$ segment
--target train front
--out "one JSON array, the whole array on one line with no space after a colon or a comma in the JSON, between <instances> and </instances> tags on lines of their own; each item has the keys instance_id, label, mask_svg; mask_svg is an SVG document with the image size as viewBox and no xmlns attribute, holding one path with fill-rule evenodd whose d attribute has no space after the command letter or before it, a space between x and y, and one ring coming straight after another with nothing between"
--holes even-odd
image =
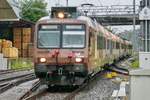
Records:
<instances>
[{"instance_id":1,"label":"train front","mask_svg":"<svg viewBox=\"0 0 150 100\"><path fill-rule=\"evenodd\" d=\"M35 47L34 52L35 71L36 77L40 78L41 82L45 83L49 85L59 85L63 86L68 85L81 85L85 80L88 74L88 70L87 66L88 60L87 61L88 55L87 41L86 37L88 37L86 33L86 24L79 21L68 19L59 20L55 19L50 19L52 20L46 20L39 22L36 26L36 30L34 46Z\"/></svg>"}]
</instances>

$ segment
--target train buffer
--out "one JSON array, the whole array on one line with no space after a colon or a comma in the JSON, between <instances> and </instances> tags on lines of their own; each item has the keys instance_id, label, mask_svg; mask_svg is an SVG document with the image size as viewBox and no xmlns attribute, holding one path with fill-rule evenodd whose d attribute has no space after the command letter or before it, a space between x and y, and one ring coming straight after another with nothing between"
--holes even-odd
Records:
<instances>
[{"instance_id":1,"label":"train buffer","mask_svg":"<svg viewBox=\"0 0 150 100\"><path fill-rule=\"evenodd\" d=\"M127 100L126 87L127 84L128 86L129 82L121 82L120 87L120 89L118 90L114 90L112 94L112 96L114 99L115 100L120 100L120 98L123 98L123 100Z\"/></svg>"}]
</instances>

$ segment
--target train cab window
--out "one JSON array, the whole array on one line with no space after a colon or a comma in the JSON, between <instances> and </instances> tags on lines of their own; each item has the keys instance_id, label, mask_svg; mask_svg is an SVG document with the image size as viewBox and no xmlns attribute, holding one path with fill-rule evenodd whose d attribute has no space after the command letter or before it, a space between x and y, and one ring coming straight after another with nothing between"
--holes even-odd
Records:
<instances>
[{"instance_id":1,"label":"train cab window","mask_svg":"<svg viewBox=\"0 0 150 100\"><path fill-rule=\"evenodd\" d=\"M65 48L84 48L85 46L85 25L63 25L63 31L62 36L63 34L62 39L62 47Z\"/></svg>"},{"instance_id":2,"label":"train cab window","mask_svg":"<svg viewBox=\"0 0 150 100\"><path fill-rule=\"evenodd\" d=\"M38 48L59 48L60 46L60 38L61 34L60 36L61 32L60 29L60 25L41 25L39 26L38 35L37 34L38 38L37 36L38 44Z\"/></svg>"}]
</instances>

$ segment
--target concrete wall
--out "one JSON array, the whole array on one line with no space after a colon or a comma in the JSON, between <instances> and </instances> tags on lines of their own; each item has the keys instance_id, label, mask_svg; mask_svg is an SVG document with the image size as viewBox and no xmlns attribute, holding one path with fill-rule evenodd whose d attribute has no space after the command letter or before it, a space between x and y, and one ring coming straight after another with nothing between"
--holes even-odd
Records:
<instances>
[{"instance_id":1,"label":"concrete wall","mask_svg":"<svg viewBox=\"0 0 150 100\"><path fill-rule=\"evenodd\" d=\"M7 66L8 62L7 64L7 58L3 58L3 54L0 53L0 70L7 70L8 68L8 64Z\"/></svg>"}]
</instances>

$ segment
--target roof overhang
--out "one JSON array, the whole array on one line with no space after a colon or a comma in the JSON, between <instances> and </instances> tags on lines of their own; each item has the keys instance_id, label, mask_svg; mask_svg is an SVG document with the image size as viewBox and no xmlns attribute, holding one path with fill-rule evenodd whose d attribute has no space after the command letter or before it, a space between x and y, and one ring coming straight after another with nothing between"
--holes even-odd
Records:
<instances>
[{"instance_id":1,"label":"roof overhang","mask_svg":"<svg viewBox=\"0 0 150 100\"><path fill-rule=\"evenodd\" d=\"M22 19L0 19L0 27L31 27L35 25L35 23L33 23L33 22Z\"/></svg>"},{"instance_id":2,"label":"roof overhang","mask_svg":"<svg viewBox=\"0 0 150 100\"><path fill-rule=\"evenodd\" d=\"M18 8L14 7L12 3L13 0L0 0L0 19L8 19L9 18L10 19L15 18L19 18L19 12ZM10 3L10 1L11 1L11 2Z\"/></svg>"}]
</instances>

